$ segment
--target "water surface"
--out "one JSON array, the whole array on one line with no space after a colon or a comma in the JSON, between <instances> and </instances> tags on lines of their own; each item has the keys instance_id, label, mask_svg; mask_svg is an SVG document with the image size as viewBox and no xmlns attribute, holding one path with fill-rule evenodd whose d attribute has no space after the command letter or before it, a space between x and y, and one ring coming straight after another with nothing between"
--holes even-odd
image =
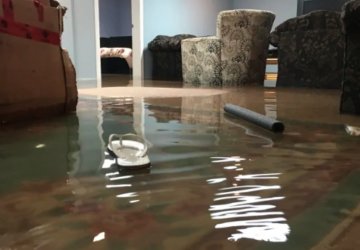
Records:
<instances>
[{"instance_id":1,"label":"water surface","mask_svg":"<svg viewBox=\"0 0 360 250\"><path fill-rule=\"evenodd\" d=\"M174 250L261 249L308 250L317 245L342 222L360 201L358 188L360 180L359 163L359 138L348 134L344 123L335 119L331 122L287 113L281 110L282 106L276 105L276 98L269 93L261 99L261 105L255 107L250 103L244 105L285 122L286 132L282 135L274 135L253 125L221 113L222 96L157 99L134 100L130 98L94 100L80 99L77 114L52 120L1 128L0 136L0 249L97 249L152 250L169 249ZM106 151L108 136L113 133L136 133L147 139L149 146L148 154L153 168L134 172L119 171Z\"/></svg>"}]
</instances>

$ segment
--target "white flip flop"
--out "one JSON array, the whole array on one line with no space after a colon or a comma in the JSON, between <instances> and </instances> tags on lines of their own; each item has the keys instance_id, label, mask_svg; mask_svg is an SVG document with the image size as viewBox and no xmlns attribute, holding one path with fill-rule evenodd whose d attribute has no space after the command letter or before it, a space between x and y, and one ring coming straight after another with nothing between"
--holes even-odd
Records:
<instances>
[{"instance_id":1,"label":"white flip flop","mask_svg":"<svg viewBox=\"0 0 360 250\"><path fill-rule=\"evenodd\" d=\"M134 134L127 134L123 135L113 134L109 136L108 152L112 157L116 158L115 162L117 163L118 167L125 169L132 169L147 168L151 166L150 160L147 155L147 145L144 139ZM112 140L117 137L120 140ZM125 137L128 140L124 140Z\"/></svg>"},{"instance_id":2,"label":"white flip flop","mask_svg":"<svg viewBox=\"0 0 360 250\"><path fill-rule=\"evenodd\" d=\"M122 135L112 134L109 138L109 143L107 147L107 150L110 156L114 158L118 158L118 157L111 148L111 143L114 149L122 147L138 148L136 149L140 150L144 150L145 144L146 146L148 145L144 142L142 142L131 140L124 140L121 138L128 137L132 137L137 139L137 140L141 139L143 141L145 140L134 134L126 134ZM119 138L120 140L112 140L115 138Z\"/></svg>"}]
</instances>

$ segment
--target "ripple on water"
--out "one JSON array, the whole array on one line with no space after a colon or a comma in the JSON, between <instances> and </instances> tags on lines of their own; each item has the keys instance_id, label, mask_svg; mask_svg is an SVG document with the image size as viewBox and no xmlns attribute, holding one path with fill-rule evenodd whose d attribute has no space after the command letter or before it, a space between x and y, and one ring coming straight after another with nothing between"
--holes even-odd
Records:
<instances>
[{"instance_id":1,"label":"ripple on water","mask_svg":"<svg viewBox=\"0 0 360 250\"><path fill-rule=\"evenodd\" d=\"M179 249L233 249L253 247L260 242L291 242L291 237L300 237L293 218L316 206L321 199L332 192L341 181L355 169L359 159L351 150L358 147L357 138L348 135L343 127L326 124L314 125L287 120L287 133L281 136L270 134L255 127L223 116L219 113L204 114L198 119L193 119L191 111L186 113L186 119L182 119L181 109L153 109L145 113L144 120L139 120L139 108L129 103L122 105L105 104L103 108L97 103L90 102L79 108L78 116L24 130L18 130L0 134L4 143L0 149L2 170L3 181L0 198L0 248L47 249L113 249L120 246L124 249L174 249L174 245ZM110 133L137 133L143 124L145 128L144 135L149 142L149 155L153 168L136 171L119 171L106 151L106 141ZM321 214L326 222L333 221L337 202L332 202ZM347 203L358 198L349 194L345 199ZM23 154L19 154L19 146L24 148ZM311 217L315 222L321 220Z\"/></svg>"}]
</instances>

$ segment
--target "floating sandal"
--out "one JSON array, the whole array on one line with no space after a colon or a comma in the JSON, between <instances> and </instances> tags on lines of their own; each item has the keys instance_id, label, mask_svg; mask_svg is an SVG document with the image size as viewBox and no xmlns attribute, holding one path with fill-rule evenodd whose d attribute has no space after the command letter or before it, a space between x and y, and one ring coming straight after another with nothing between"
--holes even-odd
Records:
<instances>
[{"instance_id":1,"label":"floating sandal","mask_svg":"<svg viewBox=\"0 0 360 250\"><path fill-rule=\"evenodd\" d=\"M147 147L146 143L144 139L136 135L132 134L128 134L122 135L112 134L109 138L109 144L107 149L110 155L116 159L115 161L118 167L125 169L132 169L149 168L151 165L150 161L147 155ZM118 138L120 140L114 140L114 138ZM122 139L127 137L127 140Z\"/></svg>"}]
</instances>

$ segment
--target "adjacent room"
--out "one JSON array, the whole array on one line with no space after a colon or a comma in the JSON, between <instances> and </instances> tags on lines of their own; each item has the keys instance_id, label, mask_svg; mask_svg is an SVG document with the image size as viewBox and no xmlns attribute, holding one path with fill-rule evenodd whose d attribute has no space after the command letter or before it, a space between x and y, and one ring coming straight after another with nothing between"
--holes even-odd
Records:
<instances>
[{"instance_id":1,"label":"adjacent room","mask_svg":"<svg viewBox=\"0 0 360 250\"><path fill-rule=\"evenodd\" d=\"M132 29L131 0L99 0L99 15L100 37L101 74L103 81L103 87L109 87L120 86L119 81L125 82L129 82L132 76Z\"/></svg>"},{"instance_id":2,"label":"adjacent room","mask_svg":"<svg viewBox=\"0 0 360 250\"><path fill-rule=\"evenodd\" d=\"M311 1L301 0L275 0L270 2L261 0L199 0L195 1L185 0L176 0L165 3L159 0L144 1L143 12L143 43L144 47L143 56L143 74L144 84L164 86L183 86L183 68L181 44L182 40L189 38L196 38L216 35L216 24L218 13L225 10L246 9L266 10L277 14L270 28L273 30L285 21L320 10L339 11L346 0L332 0L328 1L320 0ZM101 53L107 54L101 61L101 73L103 78L102 87L126 86L131 83L132 67L131 0L122 0L120 1L99 1L100 33L100 41ZM275 87L278 76L278 52L284 48L271 42L268 45L265 75L265 85L269 87ZM187 15L187 19L183 19L183 12ZM206 12L201 11L206 4ZM334 88L330 83L328 88ZM324 17L328 14L323 12ZM108 57L111 53L112 49L112 56Z\"/></svg>"}]
</instances>

